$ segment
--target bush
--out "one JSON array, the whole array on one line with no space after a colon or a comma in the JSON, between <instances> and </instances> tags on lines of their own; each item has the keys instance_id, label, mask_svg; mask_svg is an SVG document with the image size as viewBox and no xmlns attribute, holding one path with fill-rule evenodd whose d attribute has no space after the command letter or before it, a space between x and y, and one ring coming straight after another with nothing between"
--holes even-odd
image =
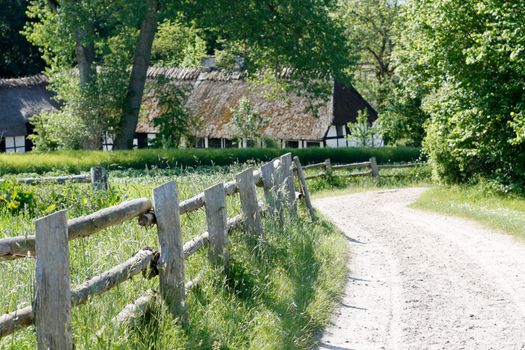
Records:
<instances>
[{"instance_id":1,"label":"bush","mask_svg":"<svg viewBox=\"0 0 525 350\"><path fill-rule=\"evenodd\" d=\"M333 163L348 163L365 161L374 155L379 163L402 162L410 162L420 158L420 149L408 147L386 147L384 148L343 148L335 149L331 148L285 149L256 148L242 149L170 149L166 150L150 149L127 151L104 152L100 151L70 151L45 153L5 154L0 155L0 175L10 174L58 172L75 174L88 170L93 166L103 166L109 169L143 169L153 167L168 168L208 166L223 166L250 161L267 161L288 152L300 157L302 164L322 162L329 157Z\"/></svg>"}]
</instances>

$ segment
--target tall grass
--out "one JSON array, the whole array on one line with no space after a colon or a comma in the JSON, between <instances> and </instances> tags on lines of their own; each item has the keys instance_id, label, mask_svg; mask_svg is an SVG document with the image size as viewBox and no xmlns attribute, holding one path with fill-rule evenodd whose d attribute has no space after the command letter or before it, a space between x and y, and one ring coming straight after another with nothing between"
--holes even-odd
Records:
<instances>
[{"instance_id":1,"label":"tall grass","mask_svg":"<svg viewBox=\"0 0 525 350\"><path fill-rule=\"evenodd\" d=\"M0 175L10 174L33 173L39 174L53 172L74 174L87 171L93 166L100 165L113 170L132 168L142 170L153 167L162 168L178 169L190 167L217 166L226 166L236 163L244 163L248 161L267 161L285 153L289 151L299 156L303 164L320 162L330 157L334 163L350 163L368 160L372 156L376 157L380 163L413 161L421 157L419 148L399 147L386 147L384 148L342 148L338 149L328 148L293 149L289 150L264 148L242 149L174 149L170 150L146 149L131 151L116 151L112 152L92 151L74 151L47 153L7 154L0 154Z\"/></svg>"},{"instance_id":2,"label":"tall grass","mask_svg":"<svg viewBox=\"0 0 525 350\"><path fill-rule=\"evenodd\" d=\"M73 309L72 317L74 342L77 349L307 349L315 342L313 335L325 325L345 282L346 251L344 238L328 222L313 224L303 214L285 216L285 224L264 218L265 235L263 240L252 240L240 229L230 235L231 265L227 274L220 273L208 264L207 251L201 251L187 260L186 271L187 278L191 279L204 267L206 272L201 284L189 294L187 301L190 324L184 329L176 324L162 305L132 328L114 326L110 321L126 304L134 300L149 288L158 288L158 281L136 277L100 296L94 297L86 304ZM140 173L135 171L112 173L110 177L112 189L98 204L90 199L100 195L92 193L87 184L23 186L34 191L38 200L49 202L61 198L58 206L69 208L70 217L87 214L101 206L127 199L150 195L152 188L171 179L177 180L181 201L218 182L231 180L239 167L209 169L199 173L155 169ZM70 242L71 270L71 284L77 285L125 260L142 247L158 247L155 228L145 229L133 221L98 232L91 237ZM2 285L0 289L0 314L29 305L32 299L35 262L31 259L0 262ZM28 211L15 214L3 212L0 218L0 238L34 232L33 221L41 213ZM34 349L36 345L35 329L31 327L0 340L0 349ZM185 241L206 230L206 221L203 209L182 216L181 225ZM239 214L239 201L234 195L227 199L228 217ZM104 331L100 337L93 336L104 327ZM71 193L58 198L55 193Z\"/></svg>"}]
</instances>

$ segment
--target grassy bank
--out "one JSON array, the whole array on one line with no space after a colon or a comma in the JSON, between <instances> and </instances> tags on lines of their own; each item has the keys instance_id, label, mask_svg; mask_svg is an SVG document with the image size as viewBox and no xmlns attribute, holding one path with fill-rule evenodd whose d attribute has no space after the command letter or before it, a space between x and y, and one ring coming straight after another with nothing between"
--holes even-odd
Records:
<instances>
[{"instance_id":1,"label":"grassy bank","mask_svg":"<svg viewBox=\"0 0 525 350\"><path fill-rule=\"evenodd\" d=\"M380 170L380 176L378 180L374 179L370 176L362 177L353 177L337 176L327 177L325 176L308 180L308 187L315 197L319 197L336 196L360 192L377 190L383 188L423 187L432 185L430 168L426 165L422 165L415 168L395 169L386 169ZM343 171L339 171L334 174L344 175L353 172L364 171L363 170ZM318 169L316 170L308 170L306 175L313 175L323 172Z\"/></svg>"},{"instance_id":2,"label":"grassy bank","mask_svg":"<svg viewBox=\"0 0 525 350\"><path fill-rule=\"evenodd\" d=\"M303 164L320 162L330 157L334 163L348 163L364 161L375 155L379 163L400 162L411 162L421 157L419 148L401 147L386 147L384 148L349 148L333 149L329 148L321 149L317 148L284 150L280 149L176 149L170 150L148 149L129 151L104 152L100 151L76 151L45 153L9 154L0 154L0 175L10 174L33 173L43 174L48 172L69 173L74 174L89 170L93 166L100 165L112 170L132 168L142 170L153 167L177 169L191 167L216 166L215 165L223 166L251 161L267 161L289 151L299 156Z\"/></svg>"},{"instance_id":3,"label":"grassy bank","mask_svg":"<svg viewBox=\"0 0 525 350\"><path fill-rule=\"evenodd\" d=\"M433 188L423 194L413 206L417 208L436 212L441 214L462 217L474 220L490 228L502 231L506 233L514 235L521 238L525 238L525 198L515 195L511 195L498 193L483 185L478 185L474 186L459 186L441 187Z\"/></svg>"},{"instance_id":4,"label":"grassy bank","mask_svg":"<svg viewBox=\"0 0 525 350\"><path fill-rule=\"evenodd\" d=\"M313 335L325 325L342 291L346 273L346 240L336 229L326 222L314 224L301 214L298 218L288 214L283 225L268 218L264 220L265 236L262 241L249 240L241 229L230 235L231 267L226 276L209 267L206 251L201 251L187 261L186 274L188 279L193 278L203 266L206 270L202 284L190 293L187 300L190 324L186 329L179 327L161 306L134 328L113 327L110 321L122 308L149 288L158 288L158 281L137 277L72 310L75 349L309 349L314 343ZM24 210L3 211L0 216L0 238L33 232L33 220L51 210L68 207L70 217L80 216L127 199L150 195L152 188L171 179L177 180L182 201L216 182L231 180L238 167L230 169L220 168L197 174L189 172L175 174L170 171L153 170L148 172L116 172L111 175L112 191L105 194L94 194L88 185L79 184L59 185L22 186L20 190L32 193L33 200ZM96 274L108 269L125 260L143 246L158 246L155 228L145 229L132 220L87 238L70 242L72 284L77 285ZM0 263L1 286L0 291L0 314L29 305L32 297L35 262L31 258ZM0 340L0 349L34 349L36 345L35 331L32 327ZM181 217L181 224L185 241L206 230L205 213L201 210ZM229 197L227 203L229 217L240 213L238 198ZM93 337L104 325L105 330L100 338Z\"/></svg>"}]
</instances>

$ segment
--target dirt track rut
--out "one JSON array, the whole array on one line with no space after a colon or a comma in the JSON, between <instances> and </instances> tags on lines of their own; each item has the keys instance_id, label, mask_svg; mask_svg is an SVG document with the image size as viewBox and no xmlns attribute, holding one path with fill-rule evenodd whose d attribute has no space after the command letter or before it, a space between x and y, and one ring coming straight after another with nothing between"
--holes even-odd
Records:
<instances>
[{"instance_id":1,"label":"dirt track rut","mask_svg":"<svg viewBox=\"0 0 525 350\"><path fill-rule=\"evenodd\" d=\"M348 281L341 306L334 316L333 323L323 334L319 349L328 350L367 349L525 349L525 244L509 236L488 230L471 221L443 216L408 208L425 189L400 189L356 194L315 200L314 204L319 211L341 229L347 237L350 253Z\"/></svg>"}]
</instances>

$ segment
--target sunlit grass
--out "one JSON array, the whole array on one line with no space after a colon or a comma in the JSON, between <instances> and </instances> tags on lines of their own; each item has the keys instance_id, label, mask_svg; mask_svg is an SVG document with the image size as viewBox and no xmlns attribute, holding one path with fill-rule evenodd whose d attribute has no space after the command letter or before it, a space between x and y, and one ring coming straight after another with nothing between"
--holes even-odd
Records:
<instances>
[{"instance_id":1,"label":"sunlit grass","mask_svg":"<svg viewBox=\"0 0 525 350\"><path fill-rule=\"evenodd\" d=\"M190 324L185 330L177 325L162 306L135 328L129 329L112 325L110 321L122 308L150 288L158 289L158 279L150 280L137 276L104 294L93 298L87 304L73 308L73 334L76 349L304 349L311 347L315 341L313 336L326 324L345 284L346 264L346 243L342 235L331 225L325 222L314 224L305 216L302 207L299 217L287 214L284 225L269 218L264 219L265 235L263 241L251 239L241 230L231 233L231 267L226 276L209 266L206 251L202 251L189 258L186 265L186 278L191 279L204 267L206 273L201 285L190 293L187 300ZM67 207L71 218L84 215L111 204L138 197L151 197L151 189L170 180L177 181L180 199L184 200L214 184L231 180L242 167L236 165L229 167L200 169L196 172L170 169L150 169L146 171L124 170L110 173L111 191L103 195L93 193L88 184L23 186L34 191L38 201L49 202L60 200L59 207ZM91 237L70 242L71 284L77 285L129 258L142 247L158 247L156 229L140 227L135 220L96 233ZM35 263L31 258L0 262L2 285L0 289L0 314L29 305L32 299ZM33 222L42 212L16 214L2 213L0 217L0 238L35 232ZM0 349L36 349L36 335L33 326L0 340ZM204 209L182 216L181 226L185 241L206 230ZM227 204L229 218L240 212L239 203L236 195L228 197ZM94 335L104 327L101 338Z\"/></svg>"},{"instance_id":2,"label":"sunlit grass","mask_svg":"<svg viewBox=\"0 0 525 350\"><path fill-rule=\"evenodd\" d=\"M245 163L251 161L267 161L288 152L298 155L304 164L320 162L330 157L334 163L348 163L364 161L375 155L379 163L414 161L420 157L420 148L404 147L356 148L325 148L289 149L256 148L240 149L145 149L130 151L115 151L111 152L95 151L68 151L44 153L31 152L24 154L0 154L0 176L7 174L44 174L76 174L88 171L93 166L103 166L108 169L115 170L137 169L143 171L154 168L170 169L174 172L178 172L189 167L198 170L218 166L227 166L237 163Z\"/></svg>"},{"instance_id":3,"label":"sunlit grass","mask_svg":"<svg viewBox=\"0 0 525 350\"><path fill-rule=\"evenodd\" d=\"M521 238L525 238L525 198L516 195L500 194L491 190L483 185L476 185L474 186L455 186L439 187L433 188L422 194L422 195L413 206L417 208L437 212L446 215L450 215L462 217L474 220L486 226Z\"/></svg>"},{"instance_id":4,"label":"sunlit grass","mask_svg":"<svg viewBox=\"0 0 525 350\"><path fill-rule=\"evenodd\" d=\"M370 176L358 177L350 177L338 176L354 172L361 172L366 169L349 170L345 170L334 172L332 177L323 176L318 178L307 180L307 184L314 198L337 196L386 188L423 187L432 186L430 170L427 165L422 165L415 168L393 169L386 169L380 170L380 175L379 179L374 179ZM314 175L324 172L319 169L311 169L306 172L306 175Z\"/></svg>"}]
</instances>

